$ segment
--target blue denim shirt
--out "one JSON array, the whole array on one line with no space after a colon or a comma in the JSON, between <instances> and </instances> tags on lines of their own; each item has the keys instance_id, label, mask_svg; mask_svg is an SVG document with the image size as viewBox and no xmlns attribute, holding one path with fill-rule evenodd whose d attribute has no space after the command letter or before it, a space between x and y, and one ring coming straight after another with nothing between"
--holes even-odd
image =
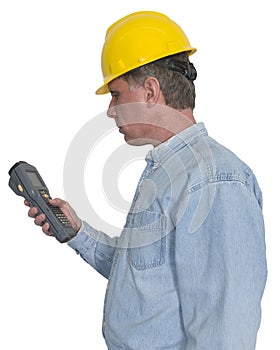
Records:
<instances>
[{"instance_id":1,"label":"blue denim shirt","mask_svg":"<svg viewBox=\"0 0 280 350\"><path fill-rule=\"evenodd\" d=\"M91 266L108 279L108 286L105 298L103 332L107 345L110 350L243 350L254 350L261 317L261 300L267 276L265 249L264 226L262 212L262 195L254 175L248 166L227 149L209 137L203 123L198 123L186 129L149 152L146 158L147 165L140 179L125 226L120 237L111 238L104 233L96 230L84 222L80 231L68 244Z\"/></svg>"}]
</instances>

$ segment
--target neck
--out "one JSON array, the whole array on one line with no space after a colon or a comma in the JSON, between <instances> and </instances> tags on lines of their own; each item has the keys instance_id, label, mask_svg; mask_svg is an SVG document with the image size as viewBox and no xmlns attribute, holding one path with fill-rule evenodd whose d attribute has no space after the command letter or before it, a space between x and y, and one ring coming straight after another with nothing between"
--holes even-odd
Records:
<instances>
[{"instance_id":1,"label":"neck","mask_svg":"<svg viewBox=\"0 0 280 350\"><path fill-rule=\"evenodd\" d=\"M191 109L179 110L172 109L168 109L168 113L161 114L158 118L156 124L154 128L153 145L154 147L166 141L170 138L177 134L196 123L195 119L193 115L193 111Z\"/></svg>"}]
</instances>

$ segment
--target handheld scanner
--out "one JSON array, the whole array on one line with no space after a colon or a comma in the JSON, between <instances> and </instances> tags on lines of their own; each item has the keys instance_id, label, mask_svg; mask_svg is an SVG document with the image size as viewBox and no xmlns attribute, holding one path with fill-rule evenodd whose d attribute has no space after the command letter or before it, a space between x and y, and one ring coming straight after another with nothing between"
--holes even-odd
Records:
<instances>
[{"instance_id":1,"label":"handheld scanner","mask_svg":"<svg viewBox=\"0 0 280 350\"><path fill-rule=\"evenodd\" d=\"M49 222L51 232L59 242L63 243L68 241L76 235L69 221L60 209L50 204L49 201L51 198L47 187L39 173L35 167L23 161L21 161L14 164L9 171L10 178L9 181L9 185L16 194L25 198L29 202L32 207L38 207L38 216L43 212L46 216L46 222Z\"/></svg>"}]
</instances>

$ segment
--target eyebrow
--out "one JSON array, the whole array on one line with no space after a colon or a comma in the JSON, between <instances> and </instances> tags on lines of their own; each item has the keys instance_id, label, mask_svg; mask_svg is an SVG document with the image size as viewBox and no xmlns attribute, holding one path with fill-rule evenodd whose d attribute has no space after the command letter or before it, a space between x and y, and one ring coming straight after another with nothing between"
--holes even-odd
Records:
<instances>
[{"instance_id":1,"label":"eyebrow","mask_svg":"<svg viewBox=\"0 0 280 350\"><path fill-rule=\"evenodd\" d=\"M112 94L118 93L120 92L115 90L109 89L109 92Z\"/></svg>"}]
</instances>

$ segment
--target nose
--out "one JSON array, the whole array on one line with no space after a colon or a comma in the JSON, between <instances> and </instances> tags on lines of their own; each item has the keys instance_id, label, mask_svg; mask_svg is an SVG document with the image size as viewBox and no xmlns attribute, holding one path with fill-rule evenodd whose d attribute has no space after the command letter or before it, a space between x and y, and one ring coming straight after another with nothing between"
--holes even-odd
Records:
<instances>
[{"instance_id":1,"label":"nose","mask_svg":"<svg viewBox=\"0 0 280 350\"><path fill-rule=\"evenodd\" d=\"M117 114L116 113L116 106L113 100L113 98L112 98L108 107L107 114L108 117L112 118L116 118Z\"/></svg>"}]
</instances>

